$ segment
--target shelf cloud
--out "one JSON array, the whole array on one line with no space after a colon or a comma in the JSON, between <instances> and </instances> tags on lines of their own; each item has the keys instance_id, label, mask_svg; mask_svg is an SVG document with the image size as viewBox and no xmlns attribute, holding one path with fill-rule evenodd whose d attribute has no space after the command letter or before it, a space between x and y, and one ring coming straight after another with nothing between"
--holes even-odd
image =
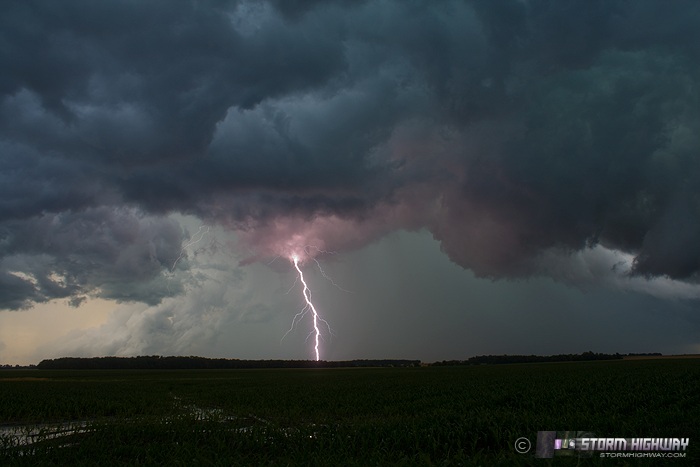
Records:
<instances>
[{"instance_id":1,"label":"shelf cloud","mask_svg":"<svg viewBox=\"0 0 700 467\"><path fill-rule=\"evenodd\" d=\"M72 0L59 3L9 1L0 6L0 256L0 308L14 310L59 297L77 304L91 296L155 304L183 290L179 281L166 278L190 233L174 216L187 215L232 231L250 254L245 262L265 261L311 244L314 253L358 249L394 231L428 229L452 261L482 277L505 278L546 275L575 283L585 281L579 272L563 273L558 257L574 258L567 268L583 267L576 255L610 251L627 259L626 276L697 284L700 270L700 36L700 4L693 1L546 1L542 0L410 2L396 0L299 2L291 1L96 2Z\"/></svg>"}]
</instances>

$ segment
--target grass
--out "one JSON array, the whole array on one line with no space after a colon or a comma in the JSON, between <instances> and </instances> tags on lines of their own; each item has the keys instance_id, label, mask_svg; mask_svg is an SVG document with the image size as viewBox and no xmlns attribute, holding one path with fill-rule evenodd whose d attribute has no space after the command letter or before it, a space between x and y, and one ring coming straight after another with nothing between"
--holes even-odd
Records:
<instances>
[{"instance_id":1,"label":"grass","mask_svg":"<svg viewBox=\"0 0 700 467\"><path fill-rule=\"evenodd\" d=\"M0 372L0 425L28 430L40 423L44 431L30 444L19 443L18 437L0 433L0 465L126 464L215 465L543 465L565 461L573 466L573 459L542 460L514 452L513 443L522 435L535 442L537 430L586 430L605 437L690 437L690 447L686 459L672 459L673 465L696 465L700 453L700 396L700 360L644 360L425 368L266 370L74 371L7 370ZM62 422L87 422L87 427L65 436L50 436ZM586 464L635 465L641 460L599 459L583 459ZM658 465L658 460L646 459L648 465Z\"/></svg>"}]
</instances>

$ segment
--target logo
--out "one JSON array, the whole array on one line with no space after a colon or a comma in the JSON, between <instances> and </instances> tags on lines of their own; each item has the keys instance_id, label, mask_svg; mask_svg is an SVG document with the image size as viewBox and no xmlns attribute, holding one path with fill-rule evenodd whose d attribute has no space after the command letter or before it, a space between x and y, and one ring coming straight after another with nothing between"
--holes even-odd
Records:
<instances>
[{"instance_id":1,"label":"logo","mask_svg":"<svg viewBox=\"0 0 700 467\"><path fill-rule=\"evenodd\" d=\"M538 431L535 457L542 458L550 458L564 456L590 457L593 452L599 452L601 457L613 457L617 454L623 457L685 457L685 452L689 444L689 438L641 438L597 437L590 432L576 431ZM520 452L516 440L516 450ZM519 438L519 441L526 438Z\"/></svg>"},{"instance_id":2,"label":"logo","mask_svg":"<svg viewBox=\"0 0 700 467\"><path fill-rule=\"evenodd\" d=\"M514 447L517 453L524 454L530 451L531 447L531 443L528 438L523 437L519 437L515 442Z\"/></svg>"}]
</instances>

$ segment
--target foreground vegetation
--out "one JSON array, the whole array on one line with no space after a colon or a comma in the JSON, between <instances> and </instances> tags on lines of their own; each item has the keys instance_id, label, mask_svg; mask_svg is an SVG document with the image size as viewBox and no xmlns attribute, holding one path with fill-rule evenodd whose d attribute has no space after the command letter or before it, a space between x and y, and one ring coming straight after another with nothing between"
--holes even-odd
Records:
<instances>
[{"instance_id":1,"label":"foreground vegetation","mask_svg":"<svg viewBox=\"0 0 700 467\"><path fill-rule=\"evenodd\" d=\"M185 465L545 465L562 463L532 458L532 454L517 454L512 447L517 438L524 436L535 442L537 430L588 430L600 436L635 437L690 437L690 447L685 459L672 459L672 465L695 465L700 458L700 397L696 394L700 381L700 359L670 360L605 361L514 365L411 368L126 371L118 370L4 370L0 374L0 465L87 465L119 463ZM584 459L584 464L621 465L619 459ZM657 465L659 460L649 459L647 465Z\"/></svg>"}]
</instances>

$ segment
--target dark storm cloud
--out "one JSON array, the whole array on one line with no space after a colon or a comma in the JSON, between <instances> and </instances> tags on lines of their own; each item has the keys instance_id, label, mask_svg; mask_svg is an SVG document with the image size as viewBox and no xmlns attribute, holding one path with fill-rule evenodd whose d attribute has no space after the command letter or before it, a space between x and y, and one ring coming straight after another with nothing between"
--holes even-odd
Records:
<instances>
[{"instance_id":1,"label":"dark storm cloud","mask_svg":"<svg viewBox=\"0 0 700 467\"><path fill-rule=\"evenodd\" d=\"M36 302L57 298L73 297L72 304L79 304L85 295L95 293L102 297L120 300L136 300L154 304L164 296L179 290L177 284L168 284L157 276L164 269L170 269L180 253L183 232L179 225L173 220L142 216L124 208L86 208L79 212L47 213L28 220L5 222L0 230L0 264L3 274L0 278L0 307L13 309L22 308Z\"/></svg>"},{"instance_id":2,"label":"dark storm cloud","mask_svg":"<svg viewBox=\"0 0 700 467\"><path fill-rule=\"evenodd\" d=\"M700 105L698 94L700 5L691 1L436 1L249 2L4 1L0 18L0 225L2 308L17 308L36 301L87 294L155 302L169 293L159 282L187 233L166 215L181 212L243 231L248 245L261 255L278 253L291 228L307 225L306 238L324 238L327 248L355 248L395 229L428 227L452 260L482 276L498 277L547 272L538 261L546 251L573 252L597 243L635 255L634 273L695 281L700 267Z\"/></svg>"}]
</instances>

